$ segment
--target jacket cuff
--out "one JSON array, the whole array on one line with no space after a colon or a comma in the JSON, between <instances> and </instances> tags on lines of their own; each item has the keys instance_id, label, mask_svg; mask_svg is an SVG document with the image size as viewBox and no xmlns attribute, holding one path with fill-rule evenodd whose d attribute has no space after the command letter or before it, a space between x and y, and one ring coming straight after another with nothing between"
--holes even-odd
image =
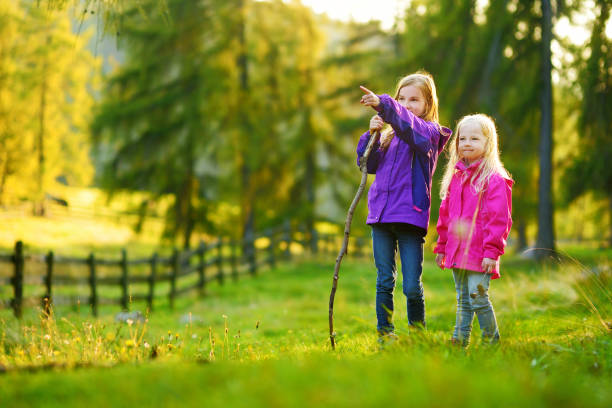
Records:
<instances>
[{"instance_id":1,"label":"jacket cuff","mask_svg":"<svg viewBox=\"0 0 612 408\"><path fill-rule=\"evenodd\" d=\"M500 255L498 251L490 250L485 250L483 253L483 257L486 258L492 259L496 261L497 261Z\"/></svg>"},{"instance_id":2,"label":"jacket cuff","mask_svg":"<svg viewBox=\"0 0 612 408\"><path fill-rule=\"evenodd\" d=\"M386 104L390 103L387 101L385 101L385 98L392 98L387 94L381 94L376 96L380 99L380 101L379 105L373 108L380 114L382 118L382 115L385 109Z\"/></svg>"},{"instance_id":3,"label":"jacket cuff","mask_svg":"<svg viewBox=\"0 0 612 408\"><path fill-rule=\"evenodd\" d=\"M434 249L433 252L433 253L440 254L445 254L445 245L437 244Z\"/></svg>"}]
</instances>

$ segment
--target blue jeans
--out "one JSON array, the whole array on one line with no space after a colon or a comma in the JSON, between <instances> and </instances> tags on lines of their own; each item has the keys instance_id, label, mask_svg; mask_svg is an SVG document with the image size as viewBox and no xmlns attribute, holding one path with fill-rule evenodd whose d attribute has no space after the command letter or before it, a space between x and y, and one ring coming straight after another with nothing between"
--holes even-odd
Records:
<instances>
[{"instance_id":1,"label":"blue jeans","mask_svg":"<svg viewBox=\"0 0 612 408\"><path fill-rule=\"evenodd\" d=\"M488 296L488 292L491 274L489 274L458 269L454 269L453 274L457 296L456 326L452 337L465 347L469 344L474 314L477 316L482 333L483 340L490 343L496 343L500 338L495 314L491 303Z\"/></svg>"},{"instance_id":2,"label":"blue jeans","mask_svg":"<svg viewBox=\"0 0 612 408\"><path fill-rule=\"evenodd\" d=\"M403 292L407 299L407 309L408 321L411 326L417 325L425 326L425 308L423 286L421 281L423 257L424 231L417 227L401 223L371 224L372 230L373 252L377 270L376 297L377 330L381 334L389 333L394 331L393 318L394 302L393 295L397 274L395 258L398 247L399 249L403 278Z\"/></svg>"}]
</instances>

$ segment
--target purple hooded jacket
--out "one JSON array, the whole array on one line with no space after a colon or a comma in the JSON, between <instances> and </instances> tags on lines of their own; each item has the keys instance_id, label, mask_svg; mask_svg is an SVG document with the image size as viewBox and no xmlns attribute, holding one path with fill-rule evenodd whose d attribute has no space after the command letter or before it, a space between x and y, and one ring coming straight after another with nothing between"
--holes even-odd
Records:
<instances>
[{"instance_id":1,"label":"purple hooded jacket","mask_svg":"<svg viewBox=\"0 0 612 408\"><path fill-rule=\"evenodd\" d=\"M437 159L453 131L434 122L429 122L417 117L387 94L379 95L380 103L376 108L380 117L394 129L395 135L386 151L380 149L380 144L377 140L370 154L367 164L368 173L377 174L368 194L368 210L367 224L382 223L407 223L427 230L430 213L432 177L436 167ZM357 164L366 149L370 136L369 131L361 136L357 149Z\"/></svg>"}]
</instances>

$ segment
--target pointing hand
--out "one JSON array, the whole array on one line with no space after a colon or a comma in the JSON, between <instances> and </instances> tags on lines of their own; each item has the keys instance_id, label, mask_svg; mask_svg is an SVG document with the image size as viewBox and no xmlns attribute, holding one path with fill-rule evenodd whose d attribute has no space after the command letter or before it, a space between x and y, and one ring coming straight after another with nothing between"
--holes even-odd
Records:
<instances>
[{"instance_id":1,"label":"pointing hand","mask_svg":"<svg viewBox=\"0 0 612 408\"><path fill-rule=\"evenodd\" d=\"M366 106L376 107L380 104L380 100L377 95L365 87L360 85L360 89L366 94L361 97L360 103Z\"/></svg>"}]
</instances>

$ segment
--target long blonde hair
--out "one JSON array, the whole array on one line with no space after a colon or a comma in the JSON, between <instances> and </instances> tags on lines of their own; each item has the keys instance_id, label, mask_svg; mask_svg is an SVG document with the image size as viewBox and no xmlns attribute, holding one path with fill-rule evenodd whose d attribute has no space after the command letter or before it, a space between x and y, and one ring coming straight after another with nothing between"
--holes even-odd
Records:
<instances>
[{"instance_id":1,"label":"long blonde hair","mask_svg":"<svg viewBox=\"0 0 612 408\"><path fill-rule=\"evenodd\" d=\"M443 200L448 192L448 190L453 176L455 172L455 166L461 158L458 149L462 126L469 122L475 122L480 125L481 130L486 139L485 151L482 159L470 182L476 191L480 192L484 190L489 179L492 174L497 173L503 177L510 179L510 175L504 167L500 159L500 155L498 145L498 135L493 119L484 114L474 114L465 116L458 122L455 133L452 140L449 144L449 151L450 155L441 184L440 196Z\"/></svg>"},{"instance_id":2,"label":"long blonde hair","mask_svg":"<svg viewBox=\"0 0 612 408\"><path fill-rule=\"evenodd\" d=\"M395 94L394 99L398 99L400 91L404 87L412 85L417 87L422 92L426 105L425 111L421 118L427 121L437 123L439 119L438 116L438 101L435 84L432 75L425 71L418 71L418 72L405 76L398 82ZM381 148L387 149L395 135L393 130L389 125L381 132Z\"/></svg>"}]
</instances>

